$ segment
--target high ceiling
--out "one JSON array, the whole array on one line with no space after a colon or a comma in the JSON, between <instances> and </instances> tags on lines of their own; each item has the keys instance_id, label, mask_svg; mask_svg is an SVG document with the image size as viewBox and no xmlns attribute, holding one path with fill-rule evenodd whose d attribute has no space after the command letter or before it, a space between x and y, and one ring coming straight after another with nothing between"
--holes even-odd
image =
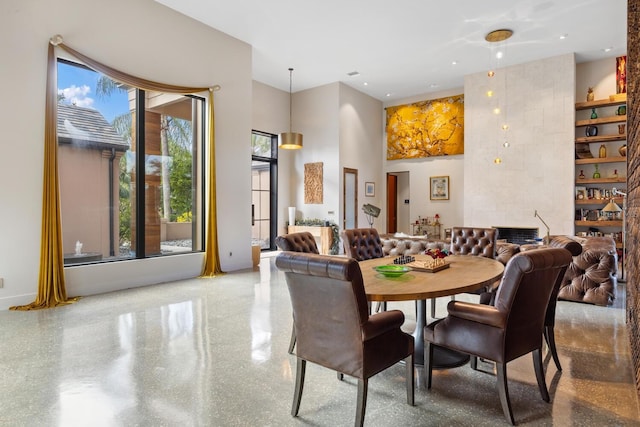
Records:
<instances>
[{"instance_id":1,"label":"high ceiling","mask_svg":"<svg viewBox=\"0 0 640 427\"><path fill-rule=\"evenodd\" d=\"M253 79L285 91L289 90L289 67L293 68L293 92L340 81L383 102L462 86L464 75L486 70L574 52L578 63L623 55L626 51L626 0L454 0L444 1L422 0L325 0L312 2L301 0L155 0L167 6L251 45L253 49ZM485 40L486 33L499 28L511 29L515 34L506 42L491 44ZM502 60L494 60L494 53L501 49L506 52ZM352 77L347 74L355 71L361 74Z\"/></svg>"}]
</instances>

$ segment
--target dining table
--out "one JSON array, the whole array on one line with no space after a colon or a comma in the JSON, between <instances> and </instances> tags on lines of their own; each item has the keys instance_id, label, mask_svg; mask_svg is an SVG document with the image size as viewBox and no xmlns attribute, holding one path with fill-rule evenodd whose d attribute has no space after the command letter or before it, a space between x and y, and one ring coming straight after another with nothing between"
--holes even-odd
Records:
<instances>
[{"instance_id":1,"label":"dining table","mask_svg":"<svg viewBox=\"0 0 640 427\"><path fill-rule=\"evenodd\" d=\"M424 360L424 328L427 323L427 299L448 296L477 290L493 284L503 276L504 266L501 262L490 258L468 255L452 255L442 258L447 267L436 271L424 271L433 258L429 255L415 254L413 263L409 264L409 271L403 274L388 276L377 271L374 267L389 265L394 265L394 257L377 258L359 262L366 294L369 302L416 301L416 324L413 333L415 344L414 359L416 365L422 365ZM469 356L436 345L434 349L434 368L444 369L459 366L469 361Z\"/></svg>"}]
</instances>

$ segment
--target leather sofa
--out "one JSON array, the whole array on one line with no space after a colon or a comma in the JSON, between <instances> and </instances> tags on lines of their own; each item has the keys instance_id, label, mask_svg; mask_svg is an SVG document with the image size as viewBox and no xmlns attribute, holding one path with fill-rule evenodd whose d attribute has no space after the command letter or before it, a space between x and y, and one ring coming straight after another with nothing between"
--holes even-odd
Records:
<instances>
[{"instance_id":1,"label":"leather sofa","mask_svg":"<svg viewBox=\"0 0 640 427\"><path fill-rule=\"evenodd\" d=\"M422 254L428 249L448 249L450 245L448 241L443 240L429 239L425 237L406 236L397 234L384 234L380 236L384 256L394 256Z\"/></svg>"},{"instance_id":2,"label":"leather sofa","mask_svg":"<svg viewBox=\"0 0 640 427\"><path fill-rule=\"evenodd\" d=\"M615 298L617 282L618 260L615 242L611 237L590 237L584 238L572 236L564 236L576 241L582 245L582 253L573 257L573 261L566 272L559 291L558 298L562 300L581 302L604 306L610 305ZM422 253L427 249L432 248L449 249L450 245L448 241L398 235L385 234L380 236L384 255L389 256L411 255ZM521 251L545 247L541 245L520 245L498 241L496 245L496 259L506 265L510 258Z\"/></svg>"},{"instance_id":3,"label":"leather sofa","mask_svg":"<svg viewBox=\"0 0 640 427\"><path fill-rule=\"evenodd\" d=\"M582 245L582 251L579 255L573 256L573 260L567 269L558 292L558 299L587 303L603 306L607 306L612 303L615 298L615 294L617 283L618 259L615 241L609 237L592 237L584 238L572 236L559 236L574 240ZM519 252L544 247L544 245L518 245L500 242L497 245L497 259L506 264L509 258Z\"/></svg>"}]
</instances>

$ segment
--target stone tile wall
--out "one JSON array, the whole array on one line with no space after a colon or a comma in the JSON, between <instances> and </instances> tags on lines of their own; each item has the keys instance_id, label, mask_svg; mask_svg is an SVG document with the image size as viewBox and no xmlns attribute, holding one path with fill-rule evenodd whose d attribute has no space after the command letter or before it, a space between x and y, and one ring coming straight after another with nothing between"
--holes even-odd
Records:
<instances>
[{"instance_id":1,"label":"stone tile wall","mask_svg":"<svg viewBox=\"0 0 640 427\"><path fill-rule=\"evenodd\" d=\"M626 247L627 257L626 264L627 280L626 284L627 294L627 315L631 350L637 391L640 399L640 272L638 267L640 263L640 162L640 86L639 82L640 72L640 0L628 0L627 15L628 22L627 51L627 144L628 148L627 181L627 215L626 220L627 234Z\"/></svg>"}]
</instances>

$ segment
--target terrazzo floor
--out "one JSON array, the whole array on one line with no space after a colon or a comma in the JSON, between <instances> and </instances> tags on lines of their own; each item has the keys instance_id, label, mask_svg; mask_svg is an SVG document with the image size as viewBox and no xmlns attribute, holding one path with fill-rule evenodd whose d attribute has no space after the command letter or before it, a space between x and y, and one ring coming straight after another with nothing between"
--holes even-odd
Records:
<instances>
[{"instance_id":1,"label":"terrazzo floor","mask_svg":"<svg viewBox=\"0 0 640 427\"><path fill-rule=\"evenodd\" d=\"M273 257L262 257L259 268L208 279L194 279L82 298L78 303L59 308L28 312L0 311L0 396L0 426L348 426L354 423L357 386L353 378L337 381L335 373L309 363L299 417L290 417L296 358L287 352L291 328L291 309L283 275L274 268ZM563 371L559 372L548 355L545 359L546 376L552 403L542 401L537 389L531 356L525 356L508 364L509 389L516 422L522 426L640 426L638 404L633 381L624 312L624 287L620 284L615 307L601 307L560 301L557 309L556 338ZM397 365L370 379L365 426L485 426L508 425L502 413L491 363L479 362L480 371L472 371L468 365L455 369L435 371L432 390L416 389L416 406L406 405L403 366ZM413 303L389 303L389 309L402 308L407 317L406 329L412 328ZM443 316L448 298L439 298L437 312ZM474 296L461 295L460 301Z\"/></svg>"}]
</instances>

